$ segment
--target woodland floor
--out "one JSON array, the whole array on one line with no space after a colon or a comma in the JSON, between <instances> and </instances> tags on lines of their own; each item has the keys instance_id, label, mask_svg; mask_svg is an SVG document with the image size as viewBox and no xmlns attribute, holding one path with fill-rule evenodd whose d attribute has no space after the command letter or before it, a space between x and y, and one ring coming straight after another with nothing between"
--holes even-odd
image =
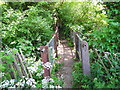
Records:
<instances>
[{"instance_id":1,"label":"woodland floor","mask_svg":"<svg viewBox=\"0 0 120 90\"><path fill-rule=\"evenodd\" d=\"M74 60L73 61L74 57L74 54L73 47L69 47L67 44L67 41L65 40L60 40L60 42L58 48L58 55L60 58L61 62L63 62L63 64L61 68L58 73L60 75L63 77L63 83L64 81L63 88L72 88L72 82L73 84L72 80L73 82L72 73L73 69L72 71Z\"/></svg>"}]
</instances>

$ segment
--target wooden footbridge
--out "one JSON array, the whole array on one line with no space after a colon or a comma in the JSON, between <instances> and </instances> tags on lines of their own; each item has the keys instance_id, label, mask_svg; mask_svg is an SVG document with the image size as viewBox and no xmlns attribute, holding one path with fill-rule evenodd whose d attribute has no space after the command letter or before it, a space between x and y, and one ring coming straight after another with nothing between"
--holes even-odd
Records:
<instances>
[{"instance_id":1,"label":"wooden footbridge","mask_svg":"<svg viewBox=\"0 0 120 90\"><path fill-rule=\"evenodd\" d=\"M56 30L53 36L49 42L48 42L46 46L40 46L41 56L43 64L48 63L46 62L51 62L49 63L54 64L55 58L56 57L60 56L61 57L61 61L65 62L64 63L63 67L61 69L61 74L63 75L64 81L64 86L62 87L67 88L71 88L72 86L72 68L74 60L74 57L78 58L82 63L82 68L84 76L85 75L90 76L90 69L89 58L88 43L80 38L78 33L73 30L70 30L70 36L74 44L74 50L69 47L66 43L67 43L66 40L59 40L59 30L57 26L56 25ZM44 78L46 78L50 77L51 71L52 68L48 69L49 68L44 68Z\"/></svg>"}]
</instances>

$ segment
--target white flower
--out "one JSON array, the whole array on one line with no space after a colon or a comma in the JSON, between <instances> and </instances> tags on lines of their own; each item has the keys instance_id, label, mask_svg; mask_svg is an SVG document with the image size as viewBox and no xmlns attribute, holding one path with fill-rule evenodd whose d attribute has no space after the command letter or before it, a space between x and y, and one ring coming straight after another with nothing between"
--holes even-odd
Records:
<instances>
[{"instance_id":1,"label":"white flower","mask_svg":"<svg viewBox=\"0 0 120 90\"><path fill-rule=\"evenodd\" d=\"M29 81L30 81L34 84L36 84L35 80L32 78L30 78Z\"/></svg>"},{"instance_id":2,"label":"white flower","mask_svg":"<svg viewBox=\"0 0 120 90\"><path fill-rule=\"evenodd\" d=\"M118 55L115 53L112 54L116 57Z\"/></svg>"},{"instance_id":3,"label":"white flower","mask_svg":"<svg viewBox=\"0 0 120 90\"><path fill-rule=\"evenodd\" d=\"M47 80L46 78L42 80L42 88L48 88L48 78Z\"/></svg>"},{"instance_id":4,"label":"white flower","mask_svg":"<svg viewBox=\"0 0 120 90\"><path fill-rule=\"evenodd\" d=\"M25 80L28 80L30 78L25 78Z\"/></svg>"},{"instance_id":5,"label":"white flower","mask_svg":"<svg viewBox=\"0 0 120 90\"><path fill-rule=\"evenodd\" d=\"M36 84L35 80L32 78L28 79L28 81L26 83L31 86L34 84Z\"/></svg>"},{"instance_id":6,"label":"white flower","mask_svg":"<svg viewBox=\"0 0 120 90\"><path fill-rule=\"evenodd\" d=\"M97 80L97 78L94 78L94 80Z\"/></svg>"},{"instance_id":7,"label":"white flower","mask_svg":"<svg viewBox=\"0 0 120 90\"><path fill-rule=\"evenodd\" d=\"M32 84L33 83L29 80L25 83L31 86Z\"/></svg>"},{"instance_id":8,"label":"white flower","mask_svg":"<svg viewBox=\"0 0 120 90\"><path fill-rule=\"evenodd\" d=\"M37 76L41 76L44 72L44 70L42 70L41 73L37 73L36 77Z\"/></svg>"},{"instance_id":9,"label":"white flower","mask_svg":"<svg viewBox=\"0 0 120 90\"><path fill-rule=\"evenodd\" d=\"M32 67L27 67L28 70L32 73L37 72L38 67L34 67L30 66Z\"/></svg>"},{"instance_id":10,"label":"white flower","mask_svg":"<svg viewBox=\"0 0 120 90\"><path fill-rule=\"evenodd\" d=\"M9 85L9 81L7 80L6 79L4 85L3 83L4 87L8 87Z\"/></svg>"},{"instance_id":11,"label":"white flower","mask_svg":"<svg viewBox=\"0 0 120 90\"><path fill-rule=\"evenodd\" d=\"M43 64L43 67L46 68L50 69L52 66L53 65L49 62L47 62Z\"/></svg>"},{"instance_id":12,"label":"white flower","mask_svg":"<svg viewBox=\"0 0 120 90\"><path fill-rule=\"evenodd\" d=\"M43 83L42 88L48 88L48 84L44 84Z\"/></svg>"},{"instance_id":13,"label":"white flower","mask_svg":"<svg viewBox=\"0 0 120 90\"><path fill-rule=\"evenodd\" d=\"M32 88L36 88L36 86L34 85L32 85Z\"/></svg>"},{"instance_id":14,"label":"white flower","mask_svg":"<svg viewBox=\"0 0 120 90\"><path fill-rule=\"evenodd\" d=\"M20 82L17 82L16 85L19 86L20 86Z\"/></svg>"},{"instance_id":15,"label":"white flower","mask_svg":"<svg viewBox=\"0 0 120 90\"><path fill-rule=\"evenodd\" d=\"M99 2L103 3L103 1L101 0L92 0L92 1L95 5Z\"/></svg>"},{"instance_id":16,"label":"white flower","mask_svg":"<svg viewBox=\"0 0 120 90\"><path fill-rule=\"evenodd\" d=\"M43 79L42 82L43 85L48 83L48 80L47 79Z\"/></svg>"},{"instance_id":17,"label":"white flower","mask_svg":"<svg viewBox=\"0 0 120 90\"><path fill-rule=\"evenodd\" d=\"M24 87L24 84L22 83L19 84L21 85L19 86Z\"/></svg>"},{"instance_id":18,"label":"white flower","mask_svg":"<svg viewBox=\"0 0 120 90\"><path fill-rule=\"evenodd\" d=\"M48 88L48 83L50 82L54 82L54 80L52 78L46 77L42 80L42 87L44 88Z\"/></svg>"},{"instance_id":19,"label":"white flower","mask_svg":"<svg viewBox=\"0 0 120 90\"><path fill-rule=\"evenodd\" d=\"M53 82L55 81L51 78L50 77L49 81Z\"/></svg>"},{"instance_id":20,"label":"white flower","mask_svg":"<svg viewBox=\"0 0 120 90\"><path fill-rule=\"evenodd\" d=\"M103 14L107 14L106 13L105 9L104 11L102 11Z\"/></svg>"},{"instance_id":21,"label":"white flower","mask_svg":"<svg viewBox=\"0 0 120 90\"><path fill-rule=\"evenodd\" d=\"M34 82L36 81L32 78L28 79L32 82Z\"/></svg>"},{"instance_id":22,"label":"white flower","mask_svg":"<svg viewBox=\"0 0 120 90\"><path fill-rule=\"evenodd\" d=\"M6 88L2 85L0 85L0 88Z\"/></svg>"},{"instance_id":23,"label":"white flower","mask_svg":"<svg viewBox=\"0 0 120 90\"><path fill-rule=\"evenodd\" d=\"M14 85L15 79L11 79L10 81L11 85Z\"/></svg>"},{"instance_id":24,"label":"white flower","mask_svg":"<svg viewBox=\"0 0 120 90\"><path fill-rule=\"evenodd\" d=\"M5 73L0 72L0 77L3 77Z\"/></svg>"},{"instance_id":25,"label":"white flower","mask_svg":"<svg viewBox=\"0 0 120 90\"><path fill-rule=\"evenodd\" d=\"M57 88L62 88L62 87L58 85L58 86L55 87Z\"/></svg>"},{"instance_id":26,"label":"white flower","mask_svg":"<svg viewBox=\"0 0 120 90\"><path fill-rule=\"evenodd\" d=\"M16 82L18 83L15 85L19 86L24 87L24 83L20 82Z\"/></svg>"},{"instance_id":27,"label":"white flower","mask_svg":"<svg viewBox=\"0 0 120 90\"><path fill-rule=\"evenodd\" d=\"M22 78L25 78L25 76L22 76Z\"/></svg>"},{"instance_id":28,"label":"white flower","mask_svg":"<svg viewBox=\"0 0 120 90\"><path fill-rule=\"evenodd\" d=\"M56 88L52 85L50 85L50 88Z\"/></svg>"}]
</instances>

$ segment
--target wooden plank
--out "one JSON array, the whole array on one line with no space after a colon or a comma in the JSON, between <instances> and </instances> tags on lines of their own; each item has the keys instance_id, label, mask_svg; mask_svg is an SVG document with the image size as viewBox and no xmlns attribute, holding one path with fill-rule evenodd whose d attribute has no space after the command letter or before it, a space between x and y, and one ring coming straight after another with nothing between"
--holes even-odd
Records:
<instances>
[{"instance_id":1,"label":"wooden plank","mask_svg":"<svg viewBox=\"0 0 120 90\"><path fill-rule=\"evenodd\" d=\"M50 41L46 44L46 46L50 46L48 45L51 43L55 36L53 36Z\"/></svg>"},{"instance_id":2,"label":"wooden plank","mask_svg":"<svg viewBox=\"0 0 120 90\"><path fill-rule=\"evenodd\" d=\"M41 54L41 56L43 64L46 64L44 63L49 62L49 60L48 56L49 58L48 53L48 46L40 46ZM49 77L50 77L50 69L44 68L44 78Z\"/></svg>"},{"instance_id":3,"label":"wooden plank","mask_svg":"<svg viewBox=\"0 0 120 90\"><path fill-rule=\"evenodd\" d=\"M24 76L27 76L25 77L29 78L29 76L25 67L23 63L22 58L18 52L16 54L18 58L23 72Z\"/></svg>"},{"instance_id":4,"label":"wooden plank","mask_svg":"<svg viewBox=\"0 0 120 90\"><path fill-rule=\"evenodd\" d=\"M80 62L82 60L81 53L81 42L82 41L78 40L79 44L78 43L79 51L78 49L79 58Z\"/></svg>"},{"instance_id":5,"label":"wooden plank","mask_svg":"<svg viewBox=\"0 0 120 90\"><path fill-rule=\"evenodd\" d=\"M82 51L81 50L82 58L82 66L84 75L90 76L90 68L89 57L88 44L86 41L82 41L81 49Z\"/></svg>"},{"instance_id":6,"label":"wooden plank","mask_svg":"<svg viewBox=\"0 0 120 90\"><path fill-rule=\"evenodd\" d=\"M32 78L32 74L31 73L27 68L28 66L26 62L25 57L23 54L21 49L19 49L20 51L21 56L23 61L23 63L25 66L26 70L27 70L30 77L31 78Z\"/></svg>"},{"instance_id":7,"label":"wooden plank","mask_svg":"<svg viewBox=\"0 0 120 90\"><path fill-rule=\"evenodd\" d=\"M55 33L55 36L54 41L55 39L54 43L54 47L56 55L56 57L58 57L57 50L57 33Z\"/></svg>"},{"instance_id":8,"label":"wooden plank","mask_svg":"<svg viewBox=\"0 0 120 90\"><path fill-rule=\"evenodd\" d=\"M78 57L79 59L79 56L77 52L78 50L78 38L75 34L75 45L76 55L75 53L77 59Z\"/></svg>"},{"instance_id":9,"label":"wooden plank","mask_svg":"<svg viewBox=\"0 0 120 90\"><path fill-rule=\"evenodd\" d=\"M49 54L49 60L52 65L53 61L53 48L51 47L49 47L49 51L48 56Z\"/></svg>"},{"instance_id":10,"label":"wooden plank","mask_svg":"<svg viewBox=\"0 0 120 90\"><path fill-rule=\"evenodd\" d=\"M15 59L17 59L15 55L15 58L13 62L13 63L16 68L16 70L17 70L20 77L21 79L23 75L20 67L17 63L17 60Z\"/></svg>"},{"instance_id":11,"label":"wooden plank","mask_svg":"<svg viewBox=\"0 0 120 90\"><path fill-rule=\"evenodd\" d=\"M10 63L9 65L11 69L10 76L11 74L12 79L16 79L17 81L16 73L15 75L15 70L13 66L13 63Z\"/></svg>"}]
</instances>

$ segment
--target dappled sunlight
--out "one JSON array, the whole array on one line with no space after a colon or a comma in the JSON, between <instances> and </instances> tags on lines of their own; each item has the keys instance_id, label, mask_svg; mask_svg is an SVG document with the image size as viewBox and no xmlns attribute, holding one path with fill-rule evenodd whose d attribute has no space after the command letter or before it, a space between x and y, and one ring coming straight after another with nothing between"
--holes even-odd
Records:
<instances>
[{"instance_id":1,"label":"dappled sunlight","mask_svg":"<svg viewBox=\"0 0 120 90\"><path fill-rule=\"evenodd\" d=\"M73 58L74 53L72 49L69 47L68 48L67 41L65 40L61 40L61 42L58 47L58 55L62 56L61 57L61 61L64 61L64 63L62 67L62 72L61 72L63 75L64 82L64 86L62 87L67 88L71 88L72 86L72 67L74 59L73 61L74 56Z\"/></svg>"}]
</instances>

